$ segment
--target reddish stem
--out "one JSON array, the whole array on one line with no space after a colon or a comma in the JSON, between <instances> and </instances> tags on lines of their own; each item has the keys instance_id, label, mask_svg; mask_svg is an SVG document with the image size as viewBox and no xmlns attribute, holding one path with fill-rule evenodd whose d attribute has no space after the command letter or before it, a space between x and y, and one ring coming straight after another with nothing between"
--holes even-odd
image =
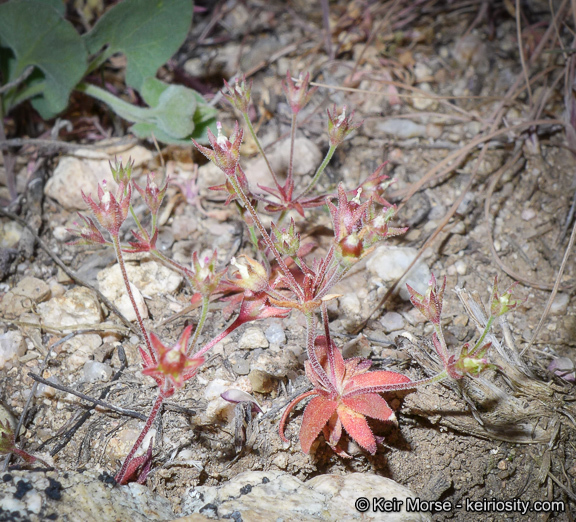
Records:
<instances>
[{"instance_id":1,"label":"reddish stem","mask_svg":"<svg viewBox=\"0 0 576 522\"><path fill-rule=\"evenodd\" d=\"M131 461L145 438L159 412L165 397L165 395L160 391L146 422L144 427L129 453L125 459L121 468L115 477L116 483L122 484L127 470Z\"/></svg>"},{"instance_id":2,"label":"reddish stem","mask_svg":"<svg viewBox=\"0 0 576 522\"><path fill-rule=\"evenodd\" d=\"M140 330L145 342L148 352L155 364L157 361L156 356L152 348L147 331L145 328L143 321L138 309L130 284L126 269L120 244L117 236L112 236L113 244L124 282L126 290L134 310Z\"/></svg>"}]
</instances>

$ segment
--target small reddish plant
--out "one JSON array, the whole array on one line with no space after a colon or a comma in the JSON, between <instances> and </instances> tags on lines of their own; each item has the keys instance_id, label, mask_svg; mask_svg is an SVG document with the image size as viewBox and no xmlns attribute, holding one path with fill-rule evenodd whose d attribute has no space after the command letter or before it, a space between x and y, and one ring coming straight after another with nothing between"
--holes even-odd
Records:
<instances>
[{"instance_id":1,"label":"small reddish plant","mask_svg":"<svg viewBox=\"0 0 576 522\"><path fill-rule=\"evenodd\" d=\"M144 374L153 378L158 388L158 394L144 427L115 477L121 485L133 480L144 481L151 468L152 448L137 458L136 453L153 424L165 400L196 375L210 349L243 324L271 317L286 317L293 309L303 314L306 322L306 373L314 388L294 400L287 408L280 423L280 435L285 441L284 428L291 410L302 400L312 397L305 411L300 434L301 447L307 454L320 432L339 455L347 456L339 444L344 431L370 453L376 453L378 439L372 433L365 417L387 421L394 420L394 413L380 394L389 391L410 389L449 377L457 379L493 368L484 358L489 346L482 343L485 336L471 349L466 344L458 354L450 355L443 336L440 321L445 283L439 289L433 277L426 295L421 295L409 287L412 302L435 326L434 343L445 369L434 377L414 382L404 375L390 371L370 371L371 361L355 358L345 360L331 337L326 303L336 297L331 290L357 262L367 256L379 241L404 233L406 229L390 226L397 209L383 198L383 193L391 182L383 173L383 164L361 185L348 192L341 183L333 195L310 195L336 149L359 124L352 122L353 114L347 115L345 109L328 111L329 151L308 185L299 195L294 195L293 159L297 115L309 101L314 89L309 89L309 75L294 82L289 74L283 87L293 112L289 167L285 183L280 184L259 142L248 115L252 87L244 81L234 86L226 85L229 93L224 95L242 114L247 127L270 170L276 187L250 187L249 178L240 165L240 151L244 132L236 122L230 138L226 137L219 122L217 135L207 131L211 148L194 143L197 149L224 172L227 181L214 189L227 191L227 204L234 202L247 225L260 262L245 255L232 260L229 267L217 268L217 252L201 260L195 251L190 267L171 260L156 247L158 232L158 214L169 180L158 185L154 175L148 175L146 187L139 187L131 178L133 165L116 162L110 167L118 187L114 194L104 186L98 186L98 203L89 195L81 194L96 219L80 215L85 225L77 231L80 243L111 245L114 249L134 311L144 345L139 348ZM202 304L197 325L185 327L175 345L166 344L154 333L148 331L138 310L125 267L124 253L146 252L184 275L196 293L191 301ZM295 210L302 216L305 209L327 204L335 236L322 258L309 260L306 255L310 250L301 244L294 219L286 226L281 225L288 211ZM211 300L226 295L228 312L239 310L230 325L201 347L198 342L207 319ZM131 200L136 193L142 197L152 216L150 228L144 228L134 211ZM494 286L492 313L498 315L516 306L509 290L500 296ZM122 246L119 231L130 213L135 223L134 241ZM269 232L258 215L258 205L278 215ZM323 332L318 334L317 316L319 312Z\"/></svg>"}]
</instances>

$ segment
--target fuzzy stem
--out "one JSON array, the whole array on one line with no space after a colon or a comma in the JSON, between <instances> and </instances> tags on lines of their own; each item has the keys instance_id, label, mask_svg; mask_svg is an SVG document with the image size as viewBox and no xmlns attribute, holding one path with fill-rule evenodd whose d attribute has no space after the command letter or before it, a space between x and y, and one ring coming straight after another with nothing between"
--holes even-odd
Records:
<instances>
[{"instance_id":1,"label":"fuzzy stem","mask_svg":"<svg viewBox=\"0 0 576 522\"><path fill-rule=\"evenodd\" d=\"M288 189L288 198L291 199L292 194L294 185L293 178L293 165L295 142L295 137L297 125L296 126L297 117L297 113L293 113L291 123L290 149L289 161L289 165L286 182L286 186Z\"/></svg>"},{"instance_id":2,"label":"fuzzy stem","mask_svg":"<svg viewBox=\"0 0 576 522\"><path fill-rule=\"evenodd\" d=\"M476 343L472 351L473 352L474 352L481 346L489 331L495 319L495 316L491 315L488 320L484 330L481 336L477 342Z\"/></svg>"},{"instance_id":3,"label":"fuzzy stem","mask_svg":"<svg viewBox=\"0 0 576 522\"><path fill-rule=\"evenodd\" d=\"M310 312L305 313L307 336L307 352L309 360L313 370L327 390L333 393L337 393L335 385L328 376L318 360L315 348L315 327L314 314ZM327 350L328 358L332 367L333 365L333 352L331 355L331 347L328 345Z\"/></svg>"},{"instance_id":4,"label":"fuzzy stem","mask_svg":"<svg viewBox=\"0 0 576 522\"><path fill-rule=\"evenodd\" d=\"M120 485L125 478L125 475L130 463L150 429L159 412L165 398L164 394L160 391L158 396L146 421L145 425L125 460L121 468L114 478Z\"/></svg>"},{"instance_id":5,"label":"fuzzy stem","mask_svg":"<svg viewBox=\"0 0 576 522\"><path fill-rule=\"evenodd\" d=\"M264 241L274 256L278 263L278 265L283 274L286 278L292 290L300 299L304 299L304 294L293 275L288 268L280 253L279 253L266 230L261 222L257 213L242 189L235 173L227 176L230 181L234 190L241 200L245 207L249 212Z\"/></svg>"},{"instance_id":6,"label":"fuzzy stem","mask_svg":"<svg viewBox=\"0 0 576 522\"><path fill-rule=\"evenodd\" d=\"M314 188L320 177L323 172L330 161L337 147L331 144L330 147L322 163L318 168L313 178L309 184L305 189L296 199L297 200L303 197L307 194Z\"/></svg>"},{"instance_id":7,"label":"fuzzy stem","mask_svg":"<svg viewBox=\"0 0 576 522\"><path fill-rule=\"evenodd\" d=\"M155 364L157 362L155 354L150 343L149 337L136 303L130 284L119 240L117 236L112 236L113 244L116 255L122 275L128 296L134 309L138 325L145 342L148 352Z\"/></svg>"},{"instance_id":8,"label":"fuzzy stem","mask_svg":"<svg viewBox=\"0 0 576 522\"><path fill-rule=\"evenodd\" d=\"M254 129L251 122L247 112L242 113L243 116L249 131L257 147L259 152L262 156L270 172L277 187L280 188L280 185L277 177L262 147Z\"/></svg>"},{"instance_id":9,"label":"fuzzy stem","mask_svg":"<svg viewBox=\"0 0 576 522\"><path fill-rule=\"evenodd\" d=\"M202 295L202 308L200 314L200 318L197 325L191 342L187 350L187 355L189 355L194 349L197 343L199 337L203 328L208 314L210 301L209 296Z\"/></svg>"},{"instance_id":10,"label":"fuzzy stem","mask_svg":"<svg viewBox=\"0 0 576 522\"><path fill-rule=\"evenodd\" d=\"M230 326L229 326L222 332L210 341L201 349L196 353L195 352L194 357L199 357L207 352L215 345L223 339L232 332L243 324L247 322L246 320L241 320L239 315Z\"/></svg>"},{"instance_id":11,"label":"fuzzy stem","mask_svg":"<svg viewBox=\"0 0 576 522\"><path fill-rule=\"evenodd\" d=\"M326 301L322 301L321 310L322 316L322 320L324 327L325 332L325 336L328 348L328 356L331 375L330 375L332 383L336 383L336 377L333 351L331 347L332 345L329 324Z\"/></svg>"},{"instance_id":12,"label":"fuzzy stem","mask_svg":"<svg viewBox=\"0 0 576 522\"><path fill-rule=\"evenodd\" d=\"M441 359L444 366L448 365L449 355L447 345L444 337L442 327L438 324L434 323L433 325L441 346L441 353L438 353Z\"/></svg>"},{"instance_id":13,"label":"fuzzy stem","mask_svg":"<svg viewBox=\"0 0 576 522\"><path fill-rule=\"evenodd\" d=\"M173 267L182 273L188 278L192 278L195 274L189 269L166 256L159 251L155 249L150 252L156 257L165 263Z\"/></svg>"}]
</instances>

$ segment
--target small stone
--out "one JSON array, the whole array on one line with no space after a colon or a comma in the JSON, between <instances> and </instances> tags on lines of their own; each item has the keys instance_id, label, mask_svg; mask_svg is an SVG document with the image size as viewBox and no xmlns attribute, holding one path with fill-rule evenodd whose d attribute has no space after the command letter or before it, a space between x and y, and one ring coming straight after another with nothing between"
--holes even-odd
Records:
<instances>
[{"instance_id":1,"label":"small stone","mask_svg":"<svg viewBox=\"0 0 576 522\"><path fill-rule=\"evenodd\" d=\"M418 252L415 248L407 247L379 246L369 259L366 265L368 270L386 282L391 282L400 278L404 272L415 258ZM400 297L405 300L409 300L410 296L406 288L407 283L417 291L421 293L425 293L431 276L430 270L422 260L419 260L406 276L402 279L398 285Z\"/></svg>"},{"instance_id":2,"label":"small stone","mask_svg":"<svg viewBox=\"0 0 576 522\"><path fill-rule=\"evenodd\" d=\"M97 334L82 334L74 337L65 343L64 342L63 349L69 354L67 361L68 365L73 371L85 365L88 360L94 358L95 353L102 345L102 338Z\"/></svg>"},{"instance_id":3,"label":"small stone","mask_svg":"<svg viewBox=\"0 0 576 522\"><path fill-rule=\"evenodd\" d=\"M499 470L507 470L507 464L506 460L502 460L500 461L499 461L497 466Z\"/></svg>"},{"instance_id":4,"label":"small stone","mask_svg":"<svg viewBox=\"0 0 576 522\"><path fill-rule=\"evenodd\" d=\"M244 349L268 348L269 342L261 328L257 327L250 327L244 332L239 341L239 348Z\"/></svg>"},{"instance_id":5,"label":"small stone","mask_svg":"<svg viewBox=\"0 0 576 522\"><path fill-rule=\"evenodd\" d=\"M266 372L261 370L256 369L251 371L248 377L252 386L253 391L258 393L267 394L272 392L276 390L278 385L277 379L272 375Z\"/></svg>"},{"instance_id":6,"label":"small stone","mask_svg":"<svg viewBox=\"0 0 576 522\"><path fill-rule=\"evenodd\" d=\"M372 129L372 134L380 132L394 136L400 139L406 139L418 137L427 137L427 129L426 125L420 124L408 119L388 119L382 122L377 122Z\"/></svg>"},{"instance_id":7,"label":"small stone","mask_svg":"<svg viewBox=\"0 0 576 522\"><path fill-rule=\"evenodd\" d=\"M528 208L523 210L521 214L521 218L525 221L529 221L536 217L536 213L534 209L530 208Z\"/></svg>"},{"instance_id":8,"label":"small stone","mask_svg":"<svg viewBox=\"0 0 576 522\"><path fill-rule=\"evenodd\" d=\"M88 382L107 381L112 377L113 371L110 365L102 363L95 361L88 361L84 364L83 371L83 378L84 382Z\"/></svg>"},{"instance_id":9,"label":"small stone","mask_svg":"<svg viewBox=\"0 0 576 522\"><path fill-rule=\"evenodd\" d=\"M430 84L426 82L419 84L419 88L426 93L430 93L432 96L427 96L423 93L415 93L415 95L412 99L412 104L415 109L420 110L433 110L437 107L438 103L434 98L432 88Z\"/></svg>"},{"instance_id":10,"label":"small stone","mask_svg":"<svg viewBox=\"0 0 576 522\"><path fill-rule=\"evenodd\" d=\"M454 266L455 266L456 271L458 274L463 276L467 274L467 264L462 260L457 260Z\"/></svg>"},{"instance_id":11,"label":"small stone","mask_svg":"<svg viewBox=\"0 0 576 522\"><path fill-rule=\"evenodd\" d=\"M0 248L16 248L19 242L22 235L23 230L24 230L22 226L14 221L8 221L0 225Z\"/></svg>"},{"instance_id":12,"label":"small stone","mask_svg":"<svg viewBox=\"0 0 576 522\"><path fill-rule=\"evenodd\" d=\"M7 318L15 318L28 311L32 308L34 304L41 303L50 297L50 286L41 280L33 277L24 277L12 290L6 293L0 302L0 315L4 315Z\"/></svg>"},{"instance_id":13,"label":"small stone","mask_svg":"<svg viewBox=\"0 0 576 522\"><path fill-rule=\"evenodd\" d=\"M399 314L395 312L388 312L380 318L380 322L384 329L386 333L398 330L404 328L404 321L403 317Z\"/></svg>"},{"instance_id":14,"label":"small stone","mask_svg":"<svg viewBox=\"0 0 576 522\"><path fill-rule=\"evenodd\" d=\"M12 330L0 335L0 369L4 368L7 365L12 366L13 361L17 360L18 357L22 357L27 352L27 346L21 333L16 330Z\"/></svg>"},{"instance_id":15,"label":"small stone","mask_svg":"<svg viewBox=\"0 0 576 522\"><path fill-rule=\"evenodd\" d=\"M85 287L76 287L66 292L63 296L53 298L46 302L38 304L38 311L43 320L43 323L52 327L60 328L69 326L84 325L92 325L101 323L102 314L99 303L93 293Z\"/></svg>"},{"instance_id":16,"label":"small stone","mask_svg":"<svg viewBox=\"0 0 576 522\"><path fill-rule=\"evenodd\" d=\"M566 313L569 302L569 295L565 293L558 293L555 297L551 305L550 312L553 315L562 315Z\"/></svg>"},{"instance_id":17,"label":"small stone","mask_svg":"<svg viewBox=\"0 0 576 522\"><path fill-rule=\"evenodd\" d=\"M270 344L275 345L280 345L286 343L286 338L283 327L278 323L272 323L264 332L267 339Z\"/></svg>"}]
</instances>

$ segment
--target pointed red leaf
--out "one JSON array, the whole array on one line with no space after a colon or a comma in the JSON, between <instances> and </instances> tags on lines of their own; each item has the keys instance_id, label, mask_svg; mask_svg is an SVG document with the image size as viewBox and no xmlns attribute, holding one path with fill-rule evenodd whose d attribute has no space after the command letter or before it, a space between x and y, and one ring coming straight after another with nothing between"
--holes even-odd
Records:
<instances>
[{"instance_id":1,"label":"pointed red leaf","mask_svg":"<svg viewBox=\"0 0 576 522\"><path fill-rule=\"evenodd\" d=\"M340 404L337 409L338 415L342 423L344 428L350 437L355 440L358 444L372 454L376 452L377 447L375 438L364 416L363 415L352 410L343 404Z\"/></svg>"},{"instance_id":2,"label":"pointed red leaf","mask_svg":"<svg viewBox=\"0 0 576 522\"><path fill-rule=\"evenodd\" d=\"M342 397L342 403L355 412L366 416L384 421L388 420L394 413L385 400L380 395L373 393L362 394L351 397Z\"/></svg>"},{"instance_id":3,"label":"pointed red leaf","mask_svg":"<svg viewBox=\"0 0 576 522\"><path fill-rule=\"evenodd\" d=\"M379 390L384 391L392 390L407 389L406 383L412 382L407 376L394 372L388 371L374 371L355 376L346 383L344 391L346 395L363 390L365 392L375 392Z\"/></svg>"},{"instance_id":4,"label":"pointed red leaf","mask_svg":"<svg viewBox=\"0 0 576 522\"><path fill-rule=\"evenodd\" d=\"M307 406L305 410L300 431L300 440L302 451L308 454L313 443L322 429L336 410L338 404L336 400L329 400L320 396L313 398Z\"/></svg>"}]
</instances>

